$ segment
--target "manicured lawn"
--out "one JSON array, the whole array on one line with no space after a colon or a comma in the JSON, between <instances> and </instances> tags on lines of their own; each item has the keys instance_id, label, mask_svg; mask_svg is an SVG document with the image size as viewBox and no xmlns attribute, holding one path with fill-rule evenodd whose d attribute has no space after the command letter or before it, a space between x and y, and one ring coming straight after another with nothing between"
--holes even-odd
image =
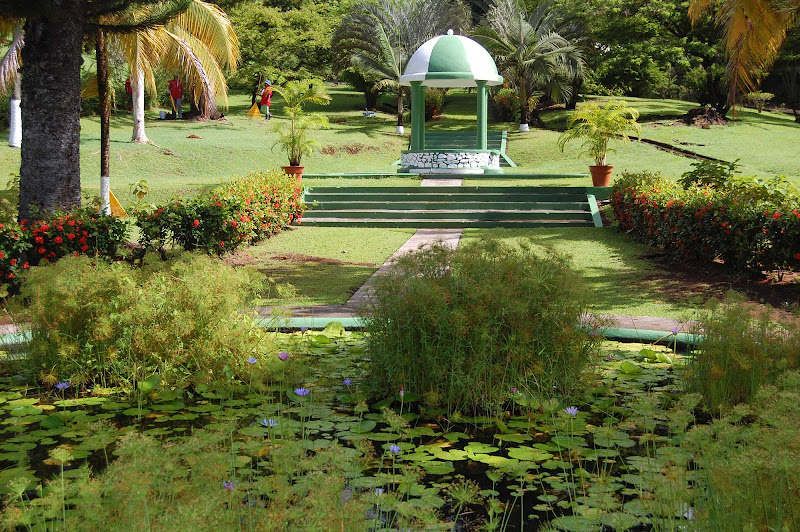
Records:
<instances>
[{"instance_id":1,"label":"manicured lawn","mask_svg":"<svg viewBox=\"0 0 800 532\"><path fill-rule=\"evenodd\" d=\"M696 295L687 292L678 297L666 295L681 290L675 284L664 280L652 263L641 257L650 249L632 241L614 228L538 228L534 229L517 229L465 230L463 241L485 238L495 238L503 240L521 242L528 239L543 250L556 250L572 257L574 269L586 285L592 303L591 312L662 317L683 319L688 317L687 301Z\"/></svg>"},{"instance_id":2,"label":"manicured lawn","mask_svg":"<svg viewBox=\"0 0 800 532\"><path fill-rule=\"evenodd\" d=\"M253 266L270 280L271 289L260 303L266 305L308 305L345 303L349 298L416 230L410 229L377 229L310 227L297 227L283 232L256 246L241 249L229 259L232 263Z\"/></svg>"}]
</instances>

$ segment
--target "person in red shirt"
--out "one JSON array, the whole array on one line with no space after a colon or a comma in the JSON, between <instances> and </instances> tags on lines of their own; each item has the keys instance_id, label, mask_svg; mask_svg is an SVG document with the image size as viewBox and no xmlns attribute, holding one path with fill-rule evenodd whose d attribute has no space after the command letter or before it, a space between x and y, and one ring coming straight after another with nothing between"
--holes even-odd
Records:
<instances>
[{"instance_id":1,"label":"person in red shirt","mask_svg":"<svg viewBox=\"0 0 800 532\"><path fill-rule=\"evenodd\" d=\"M173 100L174 105L177 115L177 119L182 119L182 110L183 88L182 83L180 79L178 74L176 74L173 80L169 81L169 89L170 95Z\"/></svg>"},{"instance_id":2,"label":"person in red shirt","mask_svg":"<svg viewBox=\"0 0 800 532\"><path fill-rule=\"evenodd\" d=\"M270 111L271 99L273 91L271 87L271 81L266 79L264 88L261 95L260 106L266 106L265 116L265 120L270 120L271 116Z\"/></svg>"},{"instance_id":3,"label":"person in red shirt","mask_svg":"<svg viewBox=\"0 0 800 532\"><path fill-rule=\"evenodd\" d=\"M125 90L129 100L128 111L130 113L132 109L133 105L132 90L131 80L129 76L125 82Z\"/></svg>"}]
</instances>

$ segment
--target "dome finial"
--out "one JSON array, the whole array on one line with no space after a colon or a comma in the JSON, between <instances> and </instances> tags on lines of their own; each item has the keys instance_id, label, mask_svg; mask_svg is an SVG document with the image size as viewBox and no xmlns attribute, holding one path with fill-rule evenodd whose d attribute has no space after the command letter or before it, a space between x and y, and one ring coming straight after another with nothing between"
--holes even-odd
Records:
<instances>
[{"instance_id":1,"label":"dome finial","mask_svg":"<svg viewBox=\"0 0 800 532\"><path fill-rule=\"evenodd\" d=\"M447 35L453 35L454 33L453 29L449 29L447 32Z\"/></svg>"}]
</instances>

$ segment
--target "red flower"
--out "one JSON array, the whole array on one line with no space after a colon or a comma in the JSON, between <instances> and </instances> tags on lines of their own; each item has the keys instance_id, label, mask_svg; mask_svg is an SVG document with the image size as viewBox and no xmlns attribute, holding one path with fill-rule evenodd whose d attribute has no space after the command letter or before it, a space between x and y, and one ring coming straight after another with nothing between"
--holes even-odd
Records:
<instances>
[{"instance_id":1,"label":"red flower","mask_svg":"<svg viewBox=\"0 0 800 532\"><path fill-rule=\"evenodd\" d=\"M38 236L36 237L35 238L35 243L38 244L43 244L44 242L44 241L43 237L39 236Z\"/></svg>"},{"instance_id":2,"label":"red flower","mask_svg":"<svg viewBox=\"0 0 800 532\"><path fill-rule=\"evenodd\" d=\"M80 239L79 238L79 243L82 244L86 244L87 240L85 236Z\"/></svg>"},{"instance_id":3,"label":"red flower","mask_svg":"<svg viewBox=\"0 0 800 532\"><path fill-rule=\"evenodd\" d=\"M75 220L70 220L68 223L69 226L74 226L75 224Z\"/></svg>"},{"instance_id":4,"label":"red flower","mask_svg":"<svg viewBox=\"0 0 800 532\"><path fill-rule=\"evenodd\" d=\"M44 232L49 230L51 228L46 224L45 224L41 226L40 230Z\"/></svg>"},{"instance_id":5,"label":"red flower","mask_svg":"<svg viewBox=\"0 0 800 532\"><path fill-rule=\"evenodd\" d=\"M11 266L16 265L17 261L17 259L11 259L10 264L13 265Z\"/></svg>"},{"instance_id":6,"label":"red flower","mask_svg":"<svg viewBox=\"0 0 800 532\"><path fill-rule=\"evenodd\" d=\"M40 247L38 251L39 253L40 254L44 254L46 253L46 249L42 247L41 248Z\"/></svg>"},{"instance_id":7,"label":"red flower","mask_svg":"<svg viewBox=\"0 0 800 532\"><path fill-rule=\"evenodd\" d=\"M1 251L0 252L0 259L1 259L5 258L5 254ZM12 263L13 265L13 262Z\"/></svg>"},{"instance_id":8,"label":"red flower","mask_svg":"<svg viewBox=\"0 0 800 532\"><path fill-rule=\"evenodd\" d=\"M9 273L8 275L8 279L12 279L14 278L14 274L13 273Z\"/></svg>"},{"instance_id":9,"label":"red flower","mask_svg":"<svg viewBox=\"0 0 800 532\"><path fill-rule=\"evenodd\" d=\"M88 250L88 246L87 245L83 245L81 248L82 253L83 252L86 252Z\"/></svg>"},{"instance_id":10,"label":"red flower","mask_svg":"<svg viewBox=\"0 0 800 532\"><path fill-rule=\"evenodd\" d=\"M57 244L62 244L63 242L63 238L60 236L58 236L54 238L54 242Z\"/></svg>"},{"instance_id":11,"label":"red flower","mask_svg":"<svg viewBox=\"0 0 800 532\"><path fill-rule=\"evenodd\" d=\"M220 247L223 247L224 249L225 245L224 241L221 241L220 243Z\"/></svg>"},{"instance_id":12,"label":"red flower","mask_svg":"<svg viewBox=\"0 0 800 532\"><path fill-rule=\"evenodd\" d=\"M28 262L25 262L23 265L23 269L28 269L30 266Z\"/></svg>"},{"instance_id":13,"label":"red flower","mask_svg":"<svg viewBox=\"0 0 800 532\"><path fill-rule=\"evenodd\" d=\"M781 213L779 212L777 212L773 214L772 218L776 220L780 218L781 217Z\"/></svg>"},{"instance_id":14,"label":"red flower","mask_svg":"<svg viewBox=\"0 0 800 532\"><path fill-rule=\"evenodd\" d=\"M800 252L794 255L796 256L794 257L796 260L800 260Z\"/></svg>"},{"instance_id":15,"label":"red flower","mask_svg":"<svg viewBox=\"0 0 800 532\"><path fill-rule=\"evenodd\" d=\"M237 222L235 220L231 220L231 224L235 229L238 226Z\"/></svg>"},{"instance_id":16,"label":"red flower","mask_svg":"<svg viewBox=\"0 0 800 532\"><path fill-rule=\"evenodd\" d=\"M76 238L76 234L74 233L69 233L68 235L68 239L70 240L74 240Z\"/></svg>"},{"instance_id":17,"label":"red flower","mask_svg":"<svg viewBox=\"0 0 800 532\"><path fill-rule=\"evenodd\" d=\"M193 227L196 228L199 226L200 222L198 219L194 219L193 223Z\"/></svg>"}]
</instances>

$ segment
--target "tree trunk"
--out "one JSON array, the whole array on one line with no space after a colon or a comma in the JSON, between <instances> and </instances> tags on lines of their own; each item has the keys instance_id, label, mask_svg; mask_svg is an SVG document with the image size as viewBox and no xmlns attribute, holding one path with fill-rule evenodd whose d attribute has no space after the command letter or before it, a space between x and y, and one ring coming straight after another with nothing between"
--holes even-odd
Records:
<instances>
[{"instance_id":1,"label":"tree trunk","mask_svg":"<svg viewBox=\"0 0 800 532\"><path fill-rule=\"evenodd\" d=\"M132 142L143 143L148 143L150 142L145 132L144 107L145 98L144 95L144 72L138 67L136 71L131 73L131 79L133 106L133 129Z\"/></svg>"},{"instance_id":2,"label":"tree trunk","mask_svg":"<svg viewBox=\"0 0 800 532\"><path fill-rule=\"evenodd\" d=\"M20 101L21 95L21 82L19 73L15 78L12 92L12 96L9 103L9 137L8 142L9 146L20 149L22 141L22 130Z\"/></svg>"},{"instance_id":3,"label":"tree trunk","mask_svg":"<svg viewBox=\"0 0 800 532\"><path fill-rule=\"evenodd\" d=\"M199 103L200 113L200 120L217 120L222 116L218 108L216 100L212 91L204 84Z\"/></svg>"},{"instance_id":4,"label":"tree trunk","mask_svg":"<svg viewBox=\"0 0 800 532\"><path fill-rule=\"evenodd\" d=\"M26 45L23 50L22 87L25 97L22 101L23 134L25 139L21 152L19 217L23 220L38 216L38 210L50 212L60 209L68 210L80 205L80 104L81 81L80 74L82 43L85 26L84 0L52 0L47 3L52 6L47 15L36 18L28 18L25 25Z\"/></svg>"},{"instance_id":5,"label":"tree trunk","mask_svg":"<svg viewBox=\"0 0 800 532\"><path fill-rule=\"evenodd\" d=\"M100 153L101 178L100 195L100 212L106 215L110 214L110 203L108 183L110 172L109 168L110 148L110 132L109 128L110 110L110 92L108 88L108 81L109 71L107 41L102 30L98 28L96 38L96 52L98 92L100 103L101 146Z\"/></svg>"},{"instance_id":6,"label":"tree trunk","mask_svg":"<svg viewBox=\"0 0 800 532\"><path fill-rule=\"evenodd\" d=\"M529 130L528 119L528 101L527 80L523 72L520 71L518 76L520 95L520 121L519 132L525 132Z\"/></svg>"},{"instance_id":7,"label":"tree trunk","mask_svg":"<svg viewBox=\"0 0 800 532\"><path fill-rule=\"evenodd\" d=\"M403 118L404 104L403 92L402 87L398 87L397 110L397 126L400 127L404 126Z\"/></svg>"}]
</instances>

